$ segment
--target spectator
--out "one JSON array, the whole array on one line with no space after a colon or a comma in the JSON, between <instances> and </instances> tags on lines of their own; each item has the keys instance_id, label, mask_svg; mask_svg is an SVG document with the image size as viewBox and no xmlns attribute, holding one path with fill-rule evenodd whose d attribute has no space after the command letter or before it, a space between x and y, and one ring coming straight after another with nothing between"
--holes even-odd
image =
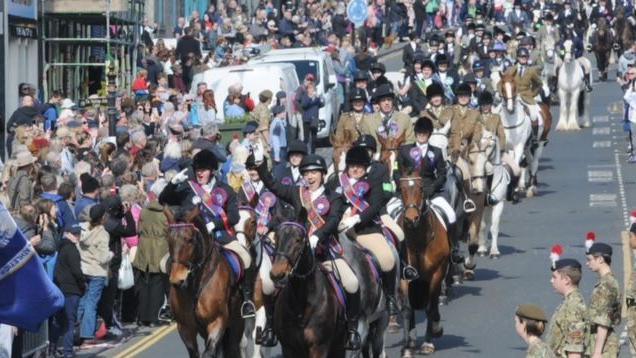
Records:
<instances>
[{"instance_id":1,"label":"spectator","mask_svg":"<svg viewBox=\"0 0 636 358\"><path fill-rule=\"evenodd\" d=\"M286 128L287 126L285 107L278 105L272 108L273 121L272 121L269 135L270 137L270 144L272 152L273 166L281 163L286 158L287 140Z\"/></svg>"},{"instance_id":2,"label":"spectator","mask_svg":"<svg viewBox=\"0 0 636 358\"><path fill-rule=\"evenodd\" d=\"M200 121L202 126L211 125L223 125L223 120L217 118L217 111L215 99L214 95L214 91L210 89L206 89L202 95L202 109L199 113Z\"/></svg>"},{"instance_id":3,"label":"spectator","mask_svg":"<svg viewBox=\"0 0 636 358\"><path fill-rule=\"evenodd\" d=\"M313 154L315 150L315 141L318 128L319 114L319 109L324 106L324 100L321 96L317 94L315 86L315 80L313 75L309 75L306 82L306 90L300 98L300 106L302 110L303 130L304 140L308 147L308 151Z\"/></svg>"},{"instance_id":4,"label":"spectator","mask_svg":"<svg viewBox=\"0 0 636 358\"><path fill-rule=\"evenodd\" d=\"M34 164L37 160L29 151L23 151L18 153L14 163L14 165L18 170L10 177L7 190L9 198L9 208L16 211L24 205L31 203L34 195L33 190L33 178L35 171Z\"/></svg>"},{"instance_id":5,"label":"spectator","mask_svg":"<svg viewBox=\"0 0 636 358\"><path fill-rule=\"evenodd\" d=\"M264 90L259 95L259 102L256 106L251 114L254 121L258 123L257 131L263 141L266 150L269 150L269 145L270 141L269 136L269 132L271 117L272 116L269 107L271 105L273 94L270 90Z\"/></svg>"},{"instance_id":6,"label":"spectator","mask_svg":"<svg viewBox=\"0 0 636 358\"><path fill-rule=\"evenodd\" d=\"M88 216L82 216L83 212L88 208L98 203L99 193L99 181L87 173L85 173L80 175L81 191L82 195L75 205L75 216L80 222L88 220Z\"/></svg>"},{"instance_id":7,"label":"spectator","mask_svg":"<svg viewBox=\"0 0 636 358\"><path fill-rule=\"evenodd\" d=\"M56 204L57 208L57 220L59 227L60 233L65 232L74 232L79 225L74 214L72 209L62 196L58 194L58 181L56 176L52 174L46 174L41 177L41 182L43 193L41 194L41 198L50 200Z\"/></svg>"}]
</instances>

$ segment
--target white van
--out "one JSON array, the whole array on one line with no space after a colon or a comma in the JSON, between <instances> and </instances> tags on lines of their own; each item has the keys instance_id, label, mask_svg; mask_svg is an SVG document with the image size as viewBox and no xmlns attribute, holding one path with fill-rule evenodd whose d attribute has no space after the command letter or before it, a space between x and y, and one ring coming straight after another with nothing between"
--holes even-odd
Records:
<instances>
[{"instance_id":1,"label":"white van","mask_svg":"<svg viewBox=\"0 0 636 358\"><path fill-rule=\"evenodd\" d=\"M332 60L328 53L319 48L310 48L306 47L302 48L272 50L251 60L250 63L290 63L294 65L299 80L302 82L307 74L313 74L316 79L316 85L317 93L323 97L325 101L325 105L319 110L319 124L317 136L320 139L328 138L330 133L335 129L335 125L338 118L342 103L340 103L337 93L337 79Z\"/></svg>"},{"instance_id":2,"label":"white van","mask_svg":"<svg viewBox=\"0 0 636 358\"><path fill-rule=\"evenodd\" d=\"M197 84L204 81L207 85L207 88L213 90L217 109L217 119L224 119L223 104L228 94L228 89L232 84L241 83L243 86L243 94L249 94L254 103L258 104L258 95L265 90L270 90L274 95L279 91L283 91L287 93L287 99L285 105L290 123L295 129L301 120L300 114L295 113L293 103L294 93L299 86L299 81L293 65L289 64L249 64L245 65L214 68L198 74L193 77L192 86L190 93L196 96Z\"/></svg>"}]
</instances>

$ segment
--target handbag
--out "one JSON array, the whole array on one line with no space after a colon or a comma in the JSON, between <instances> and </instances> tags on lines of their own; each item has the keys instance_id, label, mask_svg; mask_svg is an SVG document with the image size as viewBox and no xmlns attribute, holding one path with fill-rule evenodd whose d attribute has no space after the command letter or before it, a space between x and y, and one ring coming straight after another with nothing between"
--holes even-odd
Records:
<instances>
[{"instance_id":1,"label":"handbag","mask_svg":"<svg viewBox=\"0 0 636 358\"><path fill-rule=\"evenodd\" d=\"M129 254L123 255L121 264L119 269L118 280L118 288L122 290L126 290L134 286L134 275L132 266L130 261Z\"/></svg>"}]
</instances>

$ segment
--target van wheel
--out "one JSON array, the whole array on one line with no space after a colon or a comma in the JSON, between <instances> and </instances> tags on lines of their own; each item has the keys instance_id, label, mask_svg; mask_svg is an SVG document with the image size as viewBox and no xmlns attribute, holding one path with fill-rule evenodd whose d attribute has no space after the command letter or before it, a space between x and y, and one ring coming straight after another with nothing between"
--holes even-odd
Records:
<instances>
[{"instance_id":1,"label":"van wheel","mask_svg":"<svg viewBox=\"0 0 636 358\"><path fill-rule=\"evenodd\" d=\"M327 147L331 146L330 139L331 134L335 134L337 124L332 116L331 122L331 126L330 129L329 134L328 136L317 141L316 145L320 147Z\"/></svg>"}]
</instances>

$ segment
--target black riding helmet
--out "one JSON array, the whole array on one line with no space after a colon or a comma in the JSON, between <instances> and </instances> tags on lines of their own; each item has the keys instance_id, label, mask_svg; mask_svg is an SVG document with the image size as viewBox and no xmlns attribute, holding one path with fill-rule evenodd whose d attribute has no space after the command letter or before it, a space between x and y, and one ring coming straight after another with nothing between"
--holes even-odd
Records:
<instances>
[{"instance_id":1,"label":"black riding helmet","mask_svg":"<svg viewBox=\"0 0 636 358\"><path fill-rule=\"evenodd\" d=\"M386 72L386 68L384 64L380 62L375 62L371 65L370 70L371 73L376 72L380 72L383 76Z\"/></svg>"},{"instance_id":2,"label":"black riding helmet","mask_svg":"<svg viewBox=\"0 0 636 358\"><path fill-rule=\"evenodd\" d=\"M417 134L431 134L433 130L433 124L431 120L428 116L423 116L419 118L418 118L414 126L414 132Z\"/></svg>"},{"instance_id":3,"label":"black riding helmet","mask_svg":"<svg viewBox=\"0 0 636 358\"><path fill-rule=\"evenodd\" d=\"M204 149L197 153L193 158L192 163L192 167L195 172L198 170L209 170L213 171L217 170L218 166L218 161L216 157L213 153L206 149Z\"/></svg>"},{"instance_id":4,"label":"black riding helmet","mask_svg":"<svg viewBox=\"0 0 636 358\"><path fill-rule=\"evenodd\" d=\"M347 166L354 165L359 165L367 167L370 165L371 161L367 148L359 146L355 146L348 150L346 155L345 162Z\"/></svg>"},{"instance_id":5,"label":"black riding helmet","mask_svg":"<svg viewBox=\"0 0 636 358\"><path fill-rule=\"evenodd\" d=\"M321 171L324 175L327 171L327 167L324 158L318 155L314 154L310 154L305 156L302 161L298 170L302 173L309 171Z\"/></svg>"},{"instance_id":6,"label":"black riding helmet","mask_svg":"<svg viewBox=\"0 0 636 358\"><path fill-rule=\"evenodd\" d=\"M354 146L361 147L365 148L374 152L377 150L377 145L376 141L374 137L370 135L361 135L354 144Z\"/></svg>"},{"instance_id":7,"label":"black riding helmet","mask_svg":"<svg viewBox=\"0 0 636 358\"><path fill-rule=\"evenodd\" d=\"M355 89L354 89L349 100L351 101L349 102L360 101L367 102L367 96L366 92L363 89L357 88Z\"/></svg>"},{"instance_id":8,"label":"black riding helmet","mask_svg":"<svg viewBox=\"0 0 636 358\"><path fill-rule=\"evenodd\" d=\"M517 58L519 58L523 57L528 58L529 56L529 52L527 48L520 47L522 48L518 48L516 54Z\"/></svg>"},{"instance_id":9,"label":"black riding helmet","mask_svg":"<svg viewBox=\"0 0 636 358\"><path fill-rule=\"evenodd\" d=\"M436 96L444 96L444 90L442 86L437 82L433 82L433 83L429 85L426 89L426 95L428 99L430 99Z\"/></svg>"},{"instance_id":10,"label":"black riding helmet","mask_svg":"<svg viewBox=\"0 0 636 358\"><path fill-rule=\"evenodd\" d=\"M389 84L383 84L378 87L377 87L372 96L372 99L374 103L376 103L382 99L387 97L391 98L395 98L395 94L393 90Z\"/></svg>"},{"instance_id":11,"label":"black riding helmet","mask_svg":"<svg viewBox=\"0 0 636 358\"><path fill-rule=\"evenodd\" d=\"M354 82L364 81L368 81L369 79L369 78L368 74L364 71L359 71L355 74L354 78Z\"/></svg>"},{"instance_id":12,"label":"black riding helmet","mask_svg":"<svg viewBox=\"0 0 636 358\"><path fill-rule=\"evenodd\" d=\"M478 101L479 106L491 105L494 103L494 99L492 94L488 91L483 91L480 95Z\"/></svg>"},{"instance_id":13,"label":"black riding helmet","mask_svg":"<svg viewBox=\"0 0 636 358\"><path fill-rule=\"evenodd\" d=\"M301 141L299 140L293 140L288 146L288 156L289 156L296 153L298 154L307 155L307 145Z\"/></svg>"},{"instance_id":14,"label":"black riding helmet","mask_svg":"<svg viewBox=\"0 0 636 358\"><path fill-rule=\"evenodd\" d=\"M458 85L458 86L455 91L455 94L457 97L462 96L471 96L472 92L472 90L469 84L465 82Z\"/></svg>"}]
</instances>

